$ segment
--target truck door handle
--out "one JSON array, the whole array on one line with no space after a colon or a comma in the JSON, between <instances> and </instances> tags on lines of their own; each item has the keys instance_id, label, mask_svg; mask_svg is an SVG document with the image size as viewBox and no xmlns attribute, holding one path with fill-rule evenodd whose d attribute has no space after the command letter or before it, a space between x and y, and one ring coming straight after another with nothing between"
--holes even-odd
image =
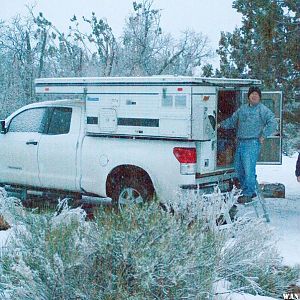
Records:
<instances>
[{"instance_id":1,"label":"truck door handle","mask_svg":"<svg viewBox=\"0 0 300 300\"><path fill-rule=\"evenodd\" d=\"M26 142L26 145L36 145L39 143L36 141L30 140Z\"/></svg>"}]
</instances>

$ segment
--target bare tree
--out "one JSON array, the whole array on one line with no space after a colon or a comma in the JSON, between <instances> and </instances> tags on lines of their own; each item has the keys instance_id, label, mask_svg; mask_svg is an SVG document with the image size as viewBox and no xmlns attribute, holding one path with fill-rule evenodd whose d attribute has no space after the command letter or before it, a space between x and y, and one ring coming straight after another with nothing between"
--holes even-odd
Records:
<instances>
[{"instance_id":1,"label":"bare tree","mask_svg":"<svg viewBox=\"0 0 300 300\"><path fill-rule=\"evenodd\" d=\"M158 70L158 74L169 73L169 74L190 75L192 74L193 68L199 66L208 59L212 57L212 51L208 45L208 39L203 34L192 31L185 31L177 44L171 46L172 47L162 60L162 64L160 69Z\"/></svg>"},{"instance_id":2,"label":"bare tree","mask_svg":"<svg viewBox=\"0 0 300 300\"><path fill-rule=\"evenodd\" d=\"M123 37L123 47L124 65L127 70L126 75L151 75L153 72L153 63L164 46L162 31L160 25L160 10L152 8L153 0L143 0L142 3L133 2L134 15L133 13L126 22Z\"/></svg>"},{"instance_id":3,"label":"bare tree","mask_svg":"<svg viewBox=\"0 0 300 300\"><path fill-rule=\"evenodd\" d=\"M13 79L18 80L24 93L22 97L25 97L27 103L31 102L33 98L33 90L32 83L34 75L34 45L32 45L33 26L33 22L28 19L23 20L19 17L15 17L12 21L10 26L7 25L3 31L1 37L1 47L4 52L8 54L8 58L5 59L6 63L6 68L12 68L18 77ZM9 57L10 61L6 61Z\"/></svg>"},{"instance_id":4,"label":"bare tree","mask_svg":"<svg viewBox=\"0 0 300 300\"><path fill-rule=\"evenodd\" d=\"M74 39L81 42L84 48L91 55L95 58L95 55L98 55L101 71L101 76L111 76L112 72L115 61L117 43L111 28L105 19L98 19L93 11L91 19L84 17L83 16L83 20L90 25L91 33L84 33L80 31L77 20L77 17L74 15L71 21L76 24L75 28L71 28Z\"/></svg>"},{"instance_id":5,"label":"bare tree","mask_svg":"<svg viewBox=\"0 0 300 300\"><path fill-rule=\"evenodd\" d=\"M122 52L120 56L123 56L125 75L137 75L170 74L179 74L184 75L192 73L192 69L196 66L200 66L202 61L212 56L212 52L208 45L208 41L206 37L200 33L196 33L192 31L185 31L179 41L174 40L170 34L163 34L160 24L160 10L152 8L153 0L144 0L138 4L134 1L133 5L134 13L130 16L126 22L123 38Z\"/></svg>"}]
</instances>

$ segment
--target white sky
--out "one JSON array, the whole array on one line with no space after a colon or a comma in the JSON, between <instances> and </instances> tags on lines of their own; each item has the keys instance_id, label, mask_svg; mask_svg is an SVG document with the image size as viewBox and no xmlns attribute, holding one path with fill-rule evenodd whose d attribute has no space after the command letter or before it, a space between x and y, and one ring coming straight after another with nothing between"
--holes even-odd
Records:
<instances>
[{"instance_id":1,"label":"white sky","mask_svg":"<svg viewBox=\"0 0 300 300\"><path fill-rule=\"evenodd\" d=\"M161 8L161 27L165 33L171 33L176 36L186 29L191 29L204 34L209 38L211 47L216 50L218 43L221 31L228 31L232 32L235 27L241 25L241 15L236 12L232 7L232 0L154 0L153 8ZM129 15L132 10L132 4L133 0L39 0L35 1L19 0L0 0L0 19L7 20L18 14L22 15L26 15L26 4L30 5L36 4L34 11L37 13L42 11L46 18L62 31L66 30L70 24L69 20L75 14L78 18L91 16L91 12L95 12L99 18L105 17L112 28L116 36L120 36L124 25L124 19ZM214 61L215 66L218 61L217 57Z\"/></svg>"}]
</instances>

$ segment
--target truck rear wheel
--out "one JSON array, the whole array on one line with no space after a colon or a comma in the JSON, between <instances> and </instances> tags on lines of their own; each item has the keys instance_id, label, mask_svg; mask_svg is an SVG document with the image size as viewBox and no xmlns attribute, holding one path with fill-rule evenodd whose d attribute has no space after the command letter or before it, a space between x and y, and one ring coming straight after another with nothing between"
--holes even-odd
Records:
<instances>
[{"instance_id":1,"label":"truck rear wheel","mask_svg":"<svg viewBox=\"0 0 300 300\"><path fill-rule=\"evenodd\" d=\"M113 203L116 207L117 205L120 210L124 205L137 204L141 204L145 203L151 199L153 195L153 189L152 184L142 179L136 178L125 178L123 177L115 188L112 193L112 197Z\"/></svg>"}]
</instances>

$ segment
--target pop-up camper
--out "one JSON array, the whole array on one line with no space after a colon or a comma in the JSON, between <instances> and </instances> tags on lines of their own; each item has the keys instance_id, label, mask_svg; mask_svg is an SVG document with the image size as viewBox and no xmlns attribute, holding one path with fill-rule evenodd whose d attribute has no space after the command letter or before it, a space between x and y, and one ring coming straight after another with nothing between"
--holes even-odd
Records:
<instances>
[{"instance_id":1,"label":"pop-up camper","mask_svg":"<svg viewBox=\"0 0 300 300\"><path fill-rule=\"evenodd\" d=\"M228 117L243 103L247 102L247 92L250 85L261 85L261 81L252 79L200 78L196 77L154 76L152 77L121 77L99 78L62 78L40 79L36 80L36 90L37 94L59 96L65 98L70 96L81 97L86 100L86 131L87 135L143 138L167 140L177 139L197 142L201 163L198 167L199 173L207 173L232 166L235 143L235 134L234 130L217 129L217 124ZM261 163L277 164L281 162L281 128L274 136L267 139L260 159ZM282 92L262 92L262 102L273 111L281 125L281 118Z\"/></svg>"}]
</instances>

